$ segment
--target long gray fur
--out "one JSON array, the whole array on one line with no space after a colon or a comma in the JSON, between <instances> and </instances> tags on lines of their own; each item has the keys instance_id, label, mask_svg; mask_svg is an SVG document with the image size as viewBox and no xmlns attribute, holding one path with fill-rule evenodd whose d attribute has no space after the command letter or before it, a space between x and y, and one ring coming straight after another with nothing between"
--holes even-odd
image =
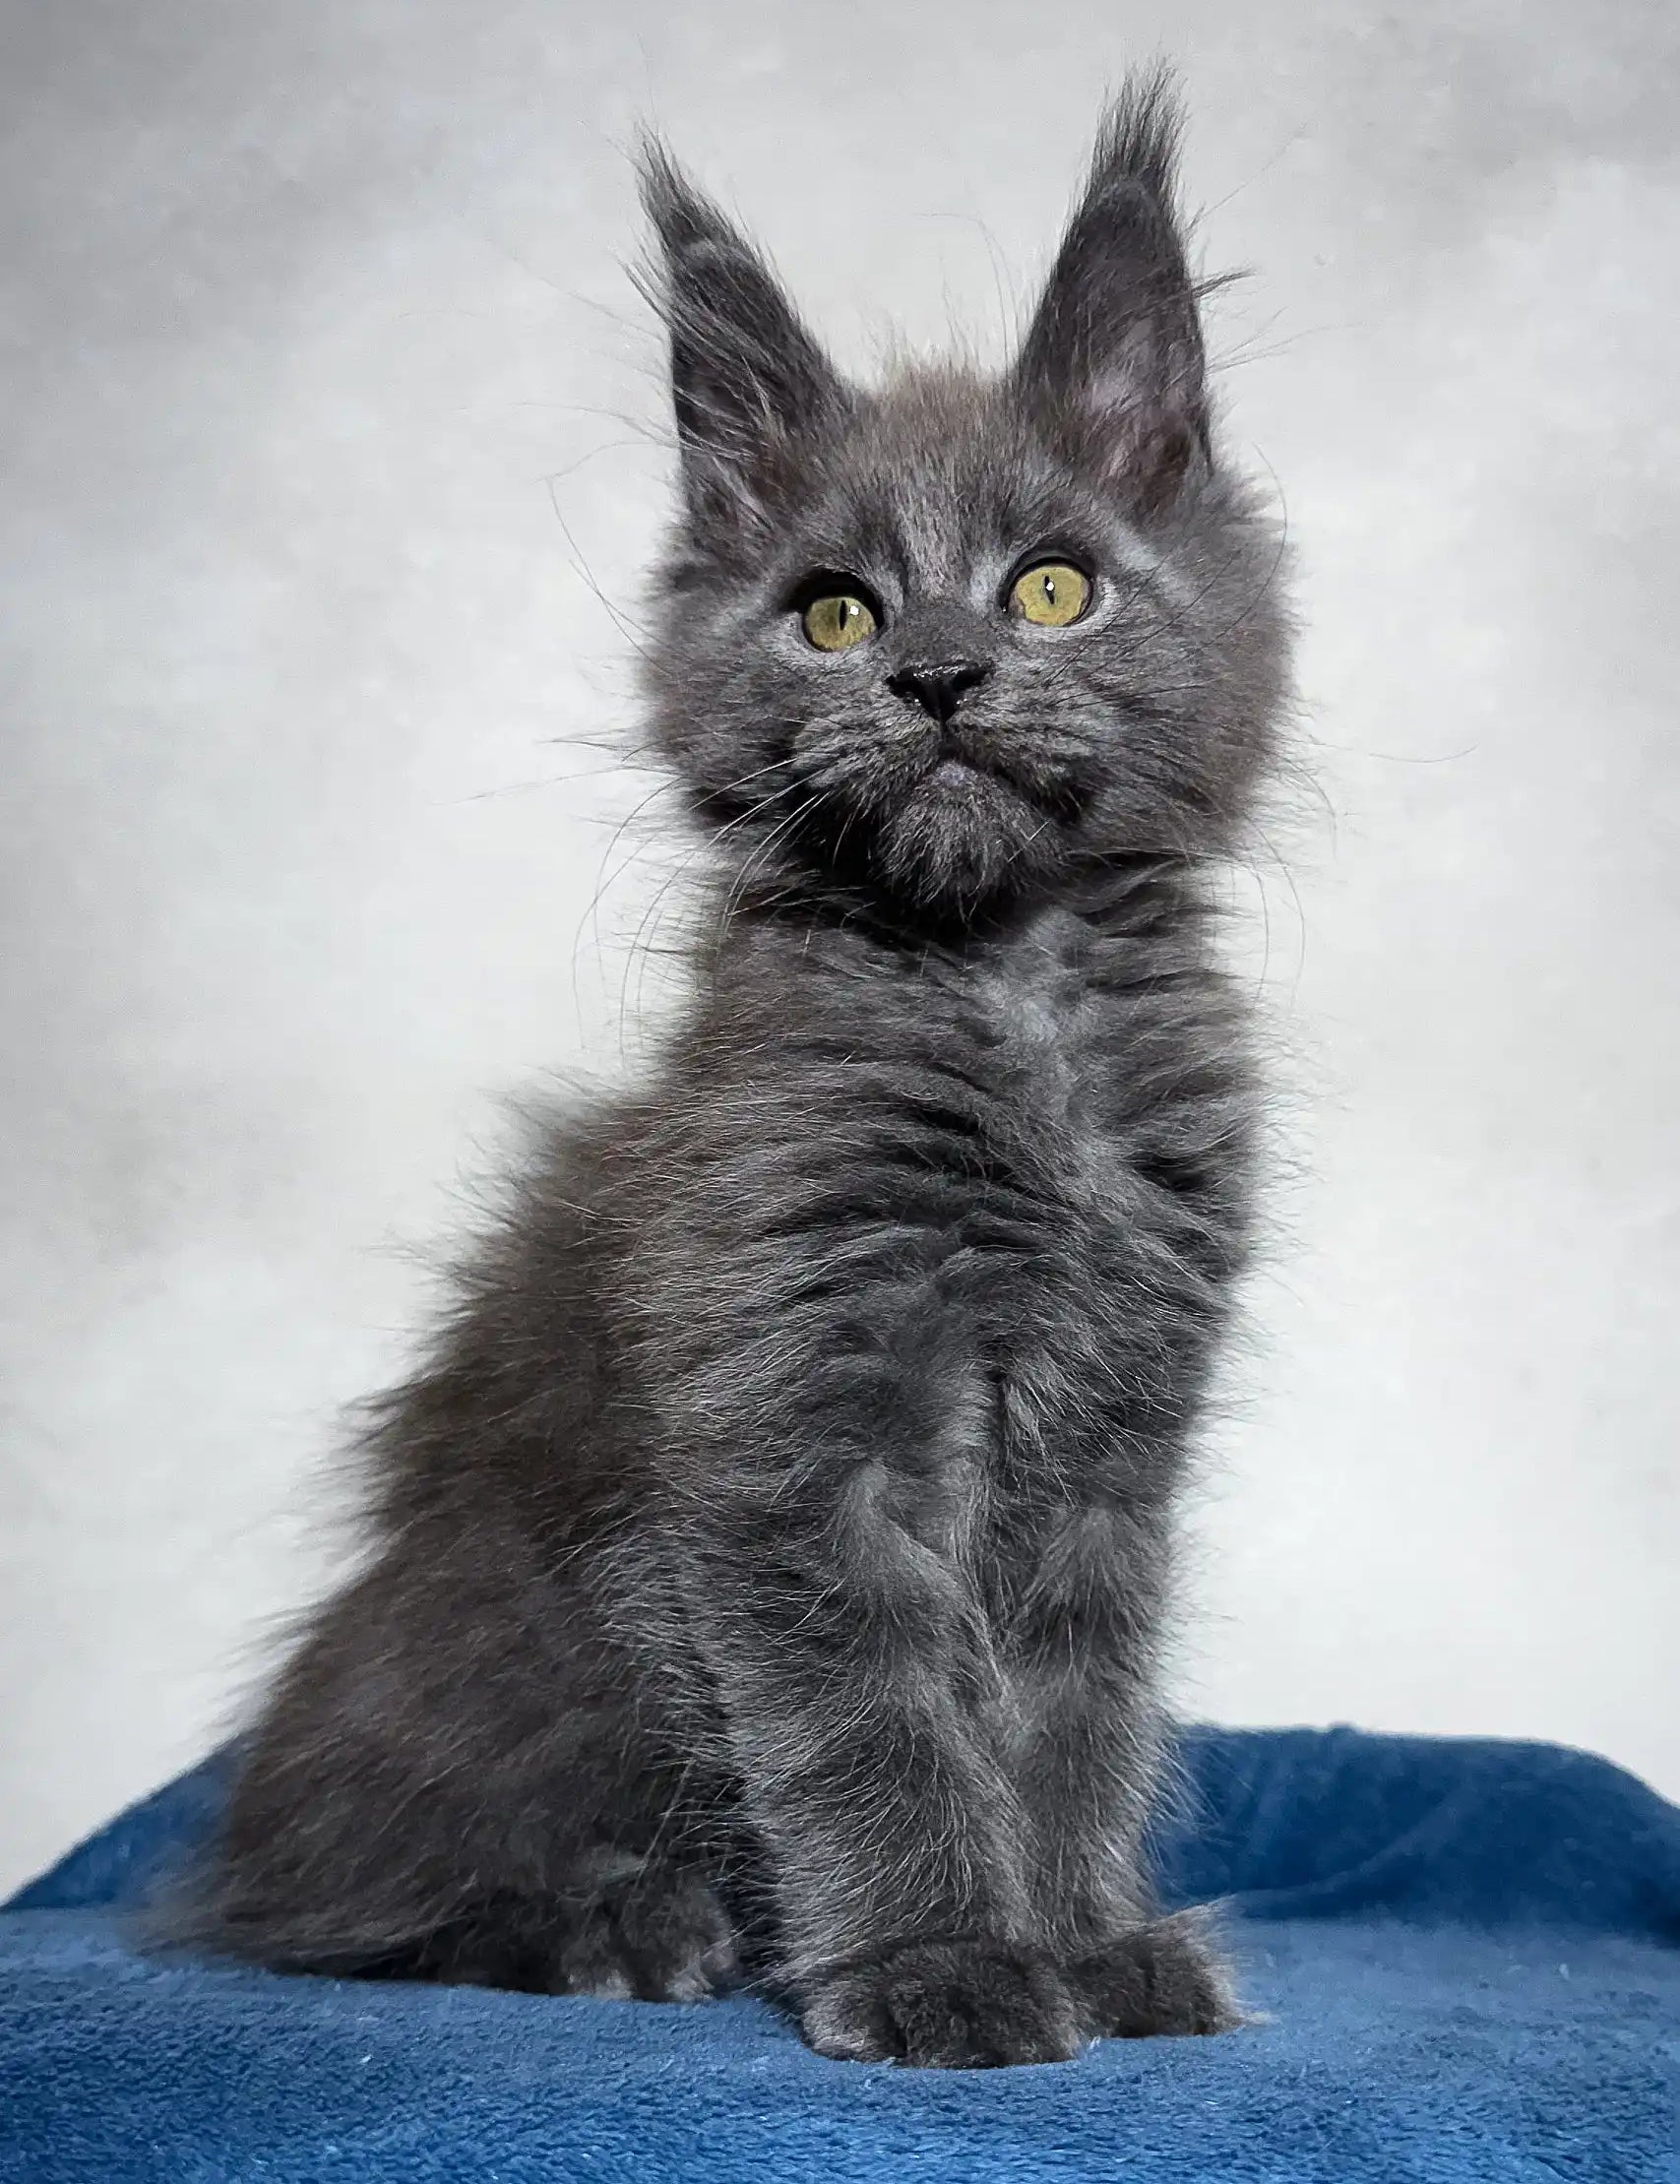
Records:
<instances>
[{"instance_id":1,"label":"long gray fur","mask_svg":"<svg viewBox=\"0 0 1680 2184\"><path fill-rule=\"evenodd\" d=\"M423 1370L385 1402L367 1438L372 1527L364 1571L318 1614L254 1725L198 1930L272 1966L689 1999L749 1975L785 1994L823 2053L955 2066L1066 2058L1092 2034L1219 2029L1234 2008L1203 1928L1156 1914L1141 1849L1159 1766L1157 1663L1178 1486L1246 1246L1255 1109L1244 1004L1217 967L1206 874L1237 846L1273 752L1285 676L1276 530L1218 458L1173 185L1173 101L1153 79L1122 94L1018 362L998 380L918 367L874 393L841 382L754 250L655 147L644 161L684 468L647 683L652 731L712 842L714 872L684 1005L648 1081L560 1120L472 1257ZM1089 572L1091 609L1065 629L1030 626L1006 611L1012 576L1050 554ZM874 602L877 634L840 654L807 642L800 603L839 577Z\"/></svg>"}]
</instances>

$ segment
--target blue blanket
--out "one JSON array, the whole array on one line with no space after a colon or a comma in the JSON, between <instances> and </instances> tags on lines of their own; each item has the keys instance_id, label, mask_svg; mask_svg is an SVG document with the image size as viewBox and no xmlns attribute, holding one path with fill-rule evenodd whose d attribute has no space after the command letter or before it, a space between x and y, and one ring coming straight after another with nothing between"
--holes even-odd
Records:
<instances>
[{"instance_id":1,"label":"blue blanket","mask_svg":"<svg viewBox=\"0 0 1680 2184\"><path fill-rule=\"evenodd\" d=\"M1104 2041L1074 2064L958 2075L824 2062L767 2005L745 2000L679 2007L294 1978L143 1957L125 1936L123 1911L216 1818L225 1767L214 1761L125 1814L15 1899L0 1919L0 2178L36 2184L437 2179L453 2184L914 2184L1276 2180L1276 2184L1680 2178L1680 1812L1608 1763L1550 1746L1372 1736L1344 1730L1187 1733L1194 1823L1163 1850L1164 1880L1176 1900L1227 1899L1245 1996L1266 2021L1216 2039Z\"/></svg>"}]
</instances>

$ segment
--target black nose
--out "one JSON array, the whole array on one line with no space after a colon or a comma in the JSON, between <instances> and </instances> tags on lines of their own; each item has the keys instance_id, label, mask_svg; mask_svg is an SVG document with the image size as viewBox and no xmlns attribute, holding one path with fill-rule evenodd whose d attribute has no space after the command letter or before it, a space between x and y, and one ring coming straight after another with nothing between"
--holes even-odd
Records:
<instances>
[{"instance_id":1,"label":"black nose","mask_svg":"<svg viewBox=\"0 0 1680 2184\"><path fill-rule=\"evenodd\" d=\"M953 716L964 693L986 680L991 672L989 664L968 660L909 665L888 677L888 687L907 702L917 704L942 725Z\"/></svg>"}]
</instances>

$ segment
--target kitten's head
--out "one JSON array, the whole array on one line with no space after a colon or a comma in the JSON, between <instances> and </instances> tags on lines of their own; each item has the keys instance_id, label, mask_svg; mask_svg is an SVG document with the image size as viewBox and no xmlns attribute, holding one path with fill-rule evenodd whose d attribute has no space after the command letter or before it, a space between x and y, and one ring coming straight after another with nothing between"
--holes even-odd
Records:
<instances>
[{"instance_id":1,"label":"kitten's head","mask_svg":"<svg viewBox=\"0 0 1680 2184\"><path fill-rule=\"evenodd\" d=\"M651 667L655 732L704 817L755 874L829 877L878 895L900 915L959 921L1051 892L1084 867L1141 853L1203 856L1230 845L1268 750L1283 673L1275 535L1213 455L1197 301L1171 198L1177 115L1157 78L1127 90L1105 123L1089 178L1018 358L996 381L952 368L915 369L869 393L840 378L757 253L655 147L645 157L644 192L663 255L653 287L668 324L684 495Z\"/></svg>"}]
</instances>

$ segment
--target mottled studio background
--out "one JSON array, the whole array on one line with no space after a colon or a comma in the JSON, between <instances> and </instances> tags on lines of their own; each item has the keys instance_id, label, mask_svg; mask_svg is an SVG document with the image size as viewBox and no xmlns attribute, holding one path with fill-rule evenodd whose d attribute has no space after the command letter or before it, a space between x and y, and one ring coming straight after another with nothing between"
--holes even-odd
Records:
<instances>
[{"instance_id":1,"label":"mottled studio background","mask_svg":"<svg viewBox=\"0 0 1680 2184\"><path fill-rule=\"evenodd\" d=\"M613 825L652 784L611 771L592 738L626 723L636 584L664 504L657 346L621 268L636 242L625 145L647 115L758 229L847 361L959 325L994 354L1054 238L1107 78L1157 44L1184 64L1195 115L1187 172L1213 267L1253 266L1214 329L1234 441L1284 484L1310 628L1301 664L1319 785L1273 838L1245 945L1289 1057L1291 1185L1199 1526L1186 1703L1223 1718L1533 1734L1593 1745L1680 1793L1675 1322L1680 1290L1676 331L1680 23L1670 1L1295 5L1260 0L582 5L580 0L7 0L0 12L0 1883L208 1745L282 1612L327 1567L335 1407L393 1370L425 1289L410 1249L443 1235L501 1131L499 1100L555 1066L615 1062L638 920L675 865L639 824L609 851Z\"/></svg>"}]
</instances>

